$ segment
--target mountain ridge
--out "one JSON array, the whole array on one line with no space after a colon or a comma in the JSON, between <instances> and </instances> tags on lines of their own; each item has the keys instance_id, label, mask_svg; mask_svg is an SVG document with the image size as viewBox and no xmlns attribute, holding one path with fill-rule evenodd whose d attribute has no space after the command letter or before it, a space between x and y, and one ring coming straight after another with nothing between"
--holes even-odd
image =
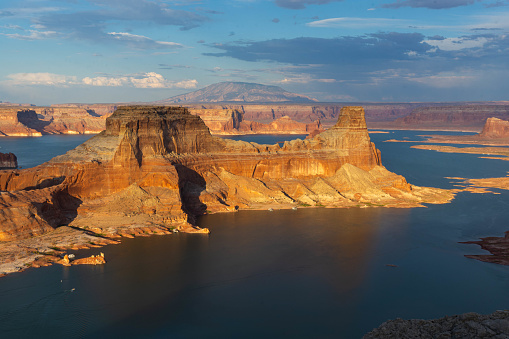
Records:
<instances>
[{"instance_id":1,"label":"mountain ridge","mask_svg":"<svg viewBox=\"0 0 509 339\"><path fill-rule=\"evenodd\" d=\"M287 91L278 86L271 86L254 83L240 82L221 82L210 85L198 90L158 101L152 102L155 104L176 104L199 103L238 102L255 103L269 102L290 103L314 103L318 100L305 96Z\"/></svg>"}]
</instances>

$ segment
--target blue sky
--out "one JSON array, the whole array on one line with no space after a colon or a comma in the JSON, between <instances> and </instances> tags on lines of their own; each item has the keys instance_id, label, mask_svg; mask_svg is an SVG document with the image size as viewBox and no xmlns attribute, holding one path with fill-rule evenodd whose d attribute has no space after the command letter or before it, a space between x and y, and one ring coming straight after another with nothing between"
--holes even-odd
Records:
<instances>
[{"instance_id":1,"label":"blue sky","mask_svg":"<svg viewBox=\"0 0 509 339\"><path fill-rule=\"evenodd\" d=\"M0 4L0 101L42 104L79 102L87 103L159 100L198 89L222 81L241 81L274 85L327 102L350 101L406 102L421 101L476 101L509 100L509 0L174 0L2 0Z\"/></svg>"}]
</instances>

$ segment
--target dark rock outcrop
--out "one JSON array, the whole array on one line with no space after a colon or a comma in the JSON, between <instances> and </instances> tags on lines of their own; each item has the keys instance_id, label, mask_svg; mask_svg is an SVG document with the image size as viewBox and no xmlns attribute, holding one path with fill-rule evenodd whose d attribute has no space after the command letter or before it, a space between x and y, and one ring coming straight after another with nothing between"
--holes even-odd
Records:
<instances>
[{"instance_id":1,"label":"dark rock outcrop","mask_svg":"<svg viewBox=\"0 0 509 339\"><path fill-rule=\"evenodd\" d=\"M0 153L0 169L15 169L18 167L17 158L13 153Z\"/></svg>"},{"instance_id":2,"label":"dark rock outcrop","mask_svg":"<svg viewBox=\"0 0 509 339\"><path fill-rule=\"evenodd\" d=\"M402 339L425 338L491 338L496 339L509 337L509 311L497 311L489 315L482 315L475 313L468 313L460 315L449 316L439 319L427 320L417 319L409 320L397 319L388 321L364 336L363 339L390 339L397 338Z\"/></svg>"}]
</instances>

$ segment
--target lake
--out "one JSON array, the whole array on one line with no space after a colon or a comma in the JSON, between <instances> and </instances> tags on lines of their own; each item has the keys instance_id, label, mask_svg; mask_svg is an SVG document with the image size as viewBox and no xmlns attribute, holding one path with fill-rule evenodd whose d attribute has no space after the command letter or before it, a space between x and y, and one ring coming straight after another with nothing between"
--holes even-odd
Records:
<instances>
[{"instance_id":1,"label":"lake","mask_svg":"<svg viewBox=\"0 0 509 339\"><path fill-rule=\"evenodd\" d=\"M0 332L7 338L50 338L60 337L229 338L289 337L298 338L357 338L391 318L434 318L466 312L490 313L509 306L509 267L467 259L463 255L485 253L477 246L458 243L487 236L502 236L509 228L509 193L500 190L501 195L461 193L452 203L411 209L367 208L334 209L312 208L294 210L252 211L207 215L199 219L199 226L211 228L211 235L176 234L123 240L122 244L94 250L76 251L78 257L105 252L107 264L103 266L45 267L12 274L0 279ZM471 154L450 154L409 148L415 143L390 143L383 140L407 138L418 141L418 136L432 132L395 131L389 134L372 134L372 139L382 152L382 161L388 169L406 177L412 184L452 189L452 183L444 177L457 176L469 178L505 176L509 168L509 162L479 158ZM30 139L33 157L44 153L47 148L43 138ZM76 136L65 136L57 142L62 146ZM272 142L283 140L281 136L273 136Z\"/></svg>"}]
</instances>

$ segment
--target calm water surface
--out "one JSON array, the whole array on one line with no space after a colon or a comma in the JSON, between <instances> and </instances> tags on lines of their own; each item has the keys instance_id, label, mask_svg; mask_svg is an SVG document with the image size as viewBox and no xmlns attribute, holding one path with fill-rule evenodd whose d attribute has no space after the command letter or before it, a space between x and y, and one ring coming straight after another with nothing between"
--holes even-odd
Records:
<instances>
[{"instance_id":1,"label":"calm water surface","mask_svg":"<svg viewBox=\"0 0 509 339\"><path fill-rule=\"evenodd\" d=\"M472 311L486 313L509 307L509 268L464 258L465 254L483 253L477 246L457 243L485 236L500 236L509 229L509 195L502 190L500 195L461 194L450 204L411 209L366 208L338 209L319 208L275 211L245 211L204 216L199 221L200 225L211 229L211 236L182 234L123 240L122 244L95 250L77 251L79 257L103 251L108 262L102 267L78 266L69 268L58 266L29 270L0 278L0 333L7 338L112 337L185 338L293 337L302 338L358 338L389 318L431 318ZM468 154L450 154L410 149L411 143L387 143L382 140L407 137L415 141L422 132L399 131L389 134L375 134L371 137L382 151L382 158L387 168L405 176L413 184L452 188L447 176L480 177L504 176L509 169L508 162L477 158Z\"/></svg>"},{"instance_id":2,"label":"calm water surface","mask_svg":"<svg viewBox=\"0 0 509 339\"><path fill-rule=\"evenodd\" d=\"M18 166L22 168L28 168L36 166L49 160L58 155L63 154L81 144L93 136L90 134L83 134L81 135L47 135L40 137L0 137L0 152L5 153L13 153L17 156L18 162Z\"/></svg>"}]
</instances>

